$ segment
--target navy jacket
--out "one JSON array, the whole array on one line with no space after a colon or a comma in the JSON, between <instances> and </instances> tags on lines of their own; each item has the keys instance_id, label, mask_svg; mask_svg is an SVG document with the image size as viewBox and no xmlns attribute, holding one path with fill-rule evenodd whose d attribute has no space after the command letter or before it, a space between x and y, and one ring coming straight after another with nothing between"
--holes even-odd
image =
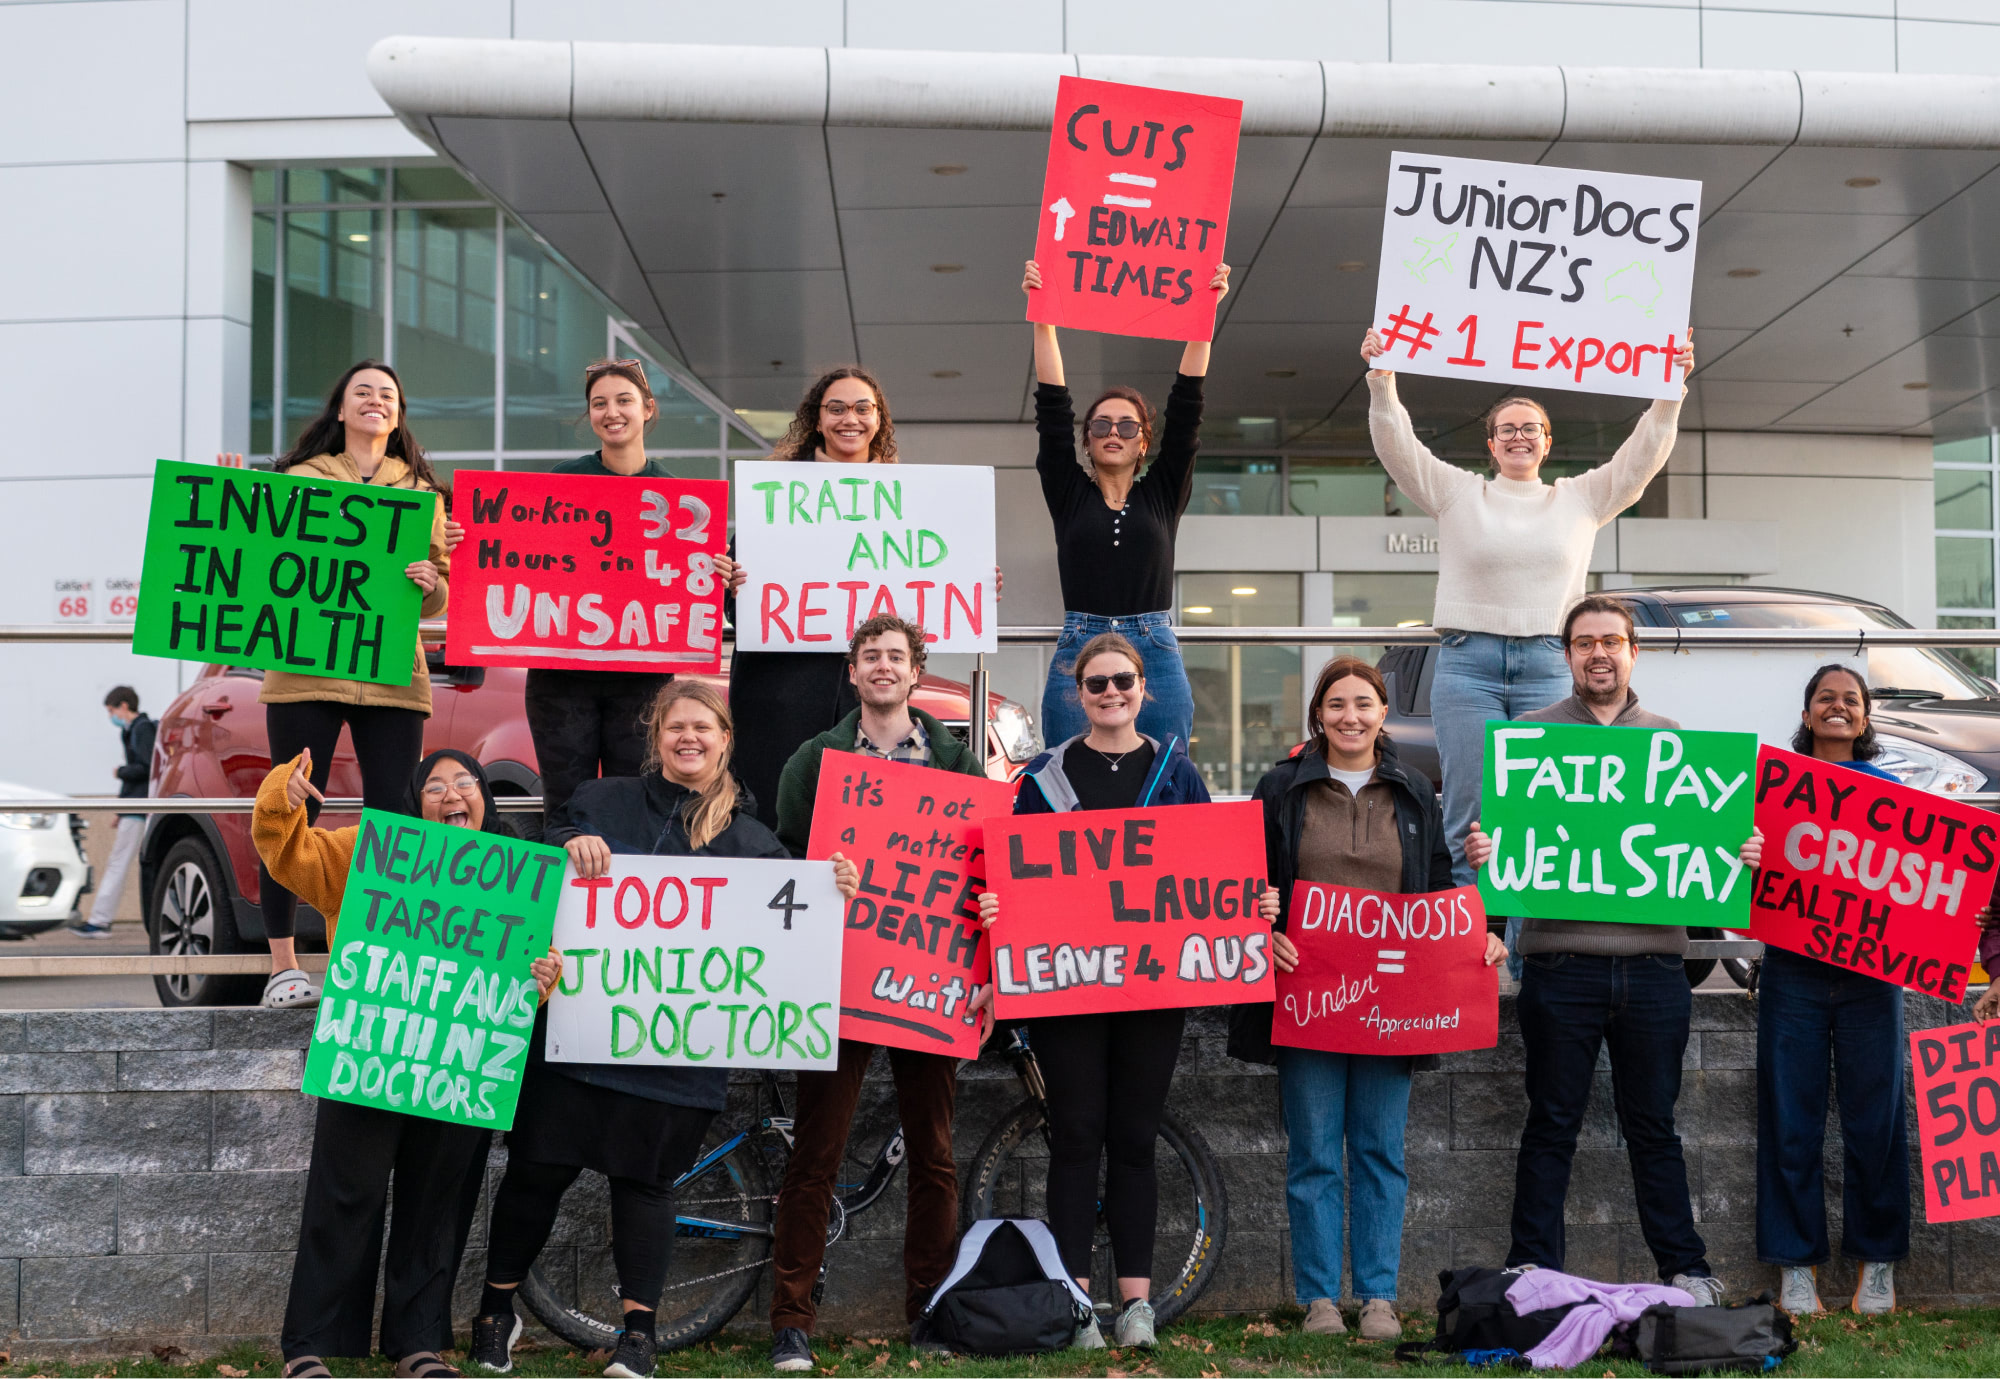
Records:
<instances>
[{"instance_id":1,"label":"navy jacket","mask_svg":"<svg viewBox=\"0 0 2000 1379\"><path fill-rule=\"evenodd\" d=\"M1062 767L1068 750L1082 741L1086 732L1063 742L1035 757L1022 774L1013 812L1019 814L1070 812L1078 808L1078 799ZM1178 736L1171 738L1163 750L1157 739L1141 734L1156 749L1153 769L1135 807L1210 803L1210 796L1203 778L1187 756Z\"/></svg>"}]
</instances>

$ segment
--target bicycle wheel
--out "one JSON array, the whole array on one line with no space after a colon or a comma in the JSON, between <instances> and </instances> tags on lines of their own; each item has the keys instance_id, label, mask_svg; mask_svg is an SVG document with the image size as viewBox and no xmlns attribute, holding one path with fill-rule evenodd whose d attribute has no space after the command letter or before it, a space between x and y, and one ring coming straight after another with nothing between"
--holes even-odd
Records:
<instances>
[{"instance_id":1,"label":"bicycle wheel","mask_svg":"<svg viewBox=\"0 0 2000 1379\"><path fill-rule=\"evenodd\" d=\"M776 1194L774 1178L762 1138L753 1134L725 1135L712 1129L698 1163L676 1187L676 1230L670 1267L658 1309L657 1339L662 1352L699 1343L723 1328L751 1297L770 1255ZM585 1298L573 1307L562 1301L536 1264L521 1287L521 1298L548 1329L565 1341L586 1350L613 1348L621 1327L616 1321L600 1318ZM614 1291L602 1308L609 1318L617 1318L622 1308Z\"/></svg>"},{"instance_id":2,"label":"bicycle wheel","mask_svg":"<svg viewBox=\"0 0 2000 1379\"><path fill-rule=\"evenodd\" d=\"M1226 1239L1227 1199L1219 1167L1201 1134L1169 1110L1162 1117L1156 1148L1159 1204L1152 1303L1162 1325L1187 1311L1205 1290L1220 1260ZM997 1124L980 1148L962 1204L963 1224L993 1216L1047 1219L1045 1195L1048 1159L1041 1104L1031 1098L1023 1100ZM1109 1237L1100 1219L1093 1251L1093 1296L1116 1297ZM1162 1264L1177 1270L1167 1278L1157 1276Z\"/></svg>"}]
</instances>

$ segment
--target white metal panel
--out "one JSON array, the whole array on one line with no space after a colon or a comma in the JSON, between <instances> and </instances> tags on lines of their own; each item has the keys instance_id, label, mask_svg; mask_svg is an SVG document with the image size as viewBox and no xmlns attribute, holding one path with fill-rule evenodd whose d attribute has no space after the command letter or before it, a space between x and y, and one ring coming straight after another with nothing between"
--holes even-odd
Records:
<instances>
[{"instance_id":1,"label":"white metal panel","mask_svg":"<svg viewBox=\"0 0 2000 1379\"><path fill-rule=\"evenodd\" d=\"M1046 132L1053 120L1058 76L1075 73L1076 60L1062 53L982 53L885 51L843 48L827 50L829 85L826 122L835 125L996 129Z\"/></svg>"},{"instance_id":2,"label":"white metal panel","mask_svg":"<svg viewBox=\"0 0 2000 1379\"><path fill-rule=\"evenodd\" d=\"M1788 142L1796 135L1800 104L1798 83L1788 71L1727 72L1670 70L1649 65L1642 69L1614 66L1572 68L1565 71L1565 139L1646 144L1671 138L1696 143L1765 144ZM1662 113L1669 111L1670 135L1663 128ZM1685 21L1676 15L1666 22L1677 26ZM1620 170L1652 171L1635 166Z\"/></svg>"},{"instance_id":3,"label":"white metal panel","mask_svg":"<svg viewBox=\"0 0 2000 1379\"><path fill-rule=\"evenodd\" d=\"M1820 14L1788 14L1705 9L1702 18L1702 60L1709 67L1753 69L1787 68L1820 71L1894 71L1894 22L1887 17L1869 18Z\"/></svg>"},{"instance_id":4,"label":"white metal panel","mask_svg":"<svg viewBox=\"0 0 2000 1379\"><path fill-rule=\"evenodd\" d=\"M5 81L0 81L0 163L47 163L115 159L177 158L183 154L183 26L181 5L173 0L123 0L116 2L0 6L0 51L12 54Z\"/></svg>"},{"instance_id":5,"label":"white metal panel","mask_svg":"<svg viewBox=\"0 0 2000 1379\"><path fill-rule=\"evenodd\" d=\"M1799 77L1805 103L1799 141L1810 144L1932 148L1993 148L1996 116L2000 116L2000 79L1978 76L1902 76L1879 72L1801 71ZM1910 100L1916 82L1923 83L1923 99ZM1870 21L1826 21L1862 24Z\"/></svg>"},{"instance_id":6,"label":"white metal panel","mask_svg":"<svg viewBox=\"0 0 2000 1379\"><path fill-rule=\"evenodd\" d=\"M843 0L735 0L724 6L700 0L512 0L514 36L521 39L580 40L622 43L740 44L771 38L806 46L840 45L843 41Z\"/></svg>"},{"instance_id":7,"label":"white metal panel","mask_svg":"<svg viewBox=\"0 0 2000 1379\"><path fill-rule=\"evenodd\" d=\"M436 151L394 116L341 118L189 122L185 127L187 157L200 160L215 159L254 163L287 163L353 166L390 160L433 157Z\"/></svg>"},{"instance_id":8,"label":"white metal panel","mask_svg":"<svg viewBox=\"0 0 2000 1379\"><path fill-rule=\"evenodd\" d=\"M16 209L8 218L6 291L0 294L0 321L180 316L183 312L185 168L180 162L0 167L0 205Z\"/></svg>"},{"instance_id":9,"label":"white metal panel","mask_svg":"<svg viewBox=\"0 0 2000 1379\"><path fill-rule=\"evenodd\" d=\"M1624 571L1663 574L1766 574L1778 569L1778 522L1762 520L1698 520L1623 518L1617 521L1619 566Z\"/></svg>"},{"instance_id":10,"label":"white metal panel","mask_svg":"<svg viewBox=\"0 0 2000 1379\"><path fill-rule=\"evenodd\" d=\"M1010 4L942 3L937 0L846 0L846 44L862 48L1003 52L1064 52L1065 0L1014 0Z\"/></svg>"},{"instance_id":11,"label":"white metal panel","mask_svg":"<svg viewBox=\"0 0 2000 1379\"><path fill-rule=\"evenodd\" d=\"M16 410L0 471L9 480L126 474L150 476L154 458L176 458L181 433L183 321L172 319L0 324L0 372L11 398L35 401ZM63 402L76 397L80 362L88 361L88 377L115 381L116 404L88 407L88 442L80 441L77 410ZM62 524L61 539L66 545L95 543L100 531L94 516L86 521L78 509ZM16 484L7 484L9 537L0 547L41 543L44 536L23 524L23 515L10 506ZM49 621L51 609L39 606L26 621ZM100 498L92 496L89 510L95 515Z\"/></svg>"},{"instance_id":12,"label":"white metal panel","mask_svg":"<svg viewBox=\"0 0 2000 1379\"><path fill-rule=\"evenodd\" d=\"M2000 24L1973 24L1923 21L1904 18L1897 23L1898 71L1908 73L2000 74ZM2000 14L1987 0L1974 0L1987 15Z\"/></svg>"},{"instance_id":13,"label":"white metal panel","mask_svg":"<svg viewBox=\"0 0 2000 1379\"><path fill-rule=\"evenodd\" d=\"M1658 7L1530 3L1525 0L1397 0L1392 14L1392 52L1420 54L1429 61L1476 63L1493 61L1496 55L1520 52L1541 63L1614 67L1701 67L1703 14L1693 10Z\"/></svg>"},{"instance_id":14,"label":"white metal panel","mask_svg":"<svg viewBox=\"0 0 2000 1379\"><path fill-rule=\"evenodd\" d=\"M1069 0L1066 6L1067 46L1074 52L1122 53L1140 51L1174 57L1267 58L1281 54L1309 59L1382 62L1388 60L1388 5L1381 0L1316 0L1304 5L1291 0L1237 0L1222 13L1202 0L1169 0L1136 7L1121 0Z\"/></svg>"},{"instance_id":15,"label":"white metal panel","mask_svg":"<svg viewBox=\"0 0 2000 1379\"><path fill-rule=\"evenodd\" d=\"M186 363L179 455L197 463L211 458L219 452L241 453L248 450L251 364L251 328L249 323L220 318L192 318L185 322L184 343Z\"/></svg>"},{"instance_id":16,"label":"white metal panel","mask_svg":"<svg viewBox=\"0 0 2000 1379\"><path fill-rule=\"evenodd\" d=\"M1319 568L1319 523L1325 519L1295 516L1211 516L1189 515L1182 519L1175 548L1176 570L1281 571L1311 571Z\"/></svg>"},{"instance_id":17,"label":"white metal panel","mask_svg":"<svg viewBox=\"0 0 2000 1379\"><path fill-rule=\"evenodd\" d=\"M1324 104L1324 78L1319 62L1208 57L1196 59L1155 56L1101 56L1082 54L1075 58L1081 75L1090 78L1243 100L1243 135L1316 135L1320 130Z\"/></svg>"},{"instance_id":18,"label":"white metal panel","mask_svg":"<svg viewBox=\"0 0 2000 1379\"><path fill-rule=\"evenodd\" d=\"M572 45L574 78L571 113L578 121L736 121L783 124L817 124L824 118L827 86L826 52L821 48L579 42Z\"/></svg>"}]
</instances>

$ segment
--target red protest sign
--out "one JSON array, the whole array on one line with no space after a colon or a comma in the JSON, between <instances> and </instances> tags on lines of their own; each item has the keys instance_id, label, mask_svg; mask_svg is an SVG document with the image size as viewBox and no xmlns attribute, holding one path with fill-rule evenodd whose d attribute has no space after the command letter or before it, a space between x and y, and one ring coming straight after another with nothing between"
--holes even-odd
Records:
<instances>
[{"instance_id":1,"label":"red protest sign","mask_svg":"<svg viewBox=\"0 0 2000 1379\"><path fill-rule=\"evenodd\" d=\"M860 893L847 905L842 967L840 1036L847 1039L969 1058L979 1055L979 1022L969 1003L990 980L990 959L978 919L978 898L986 883L980 820L1012 809L1013 784L837 751L826 751L821 762L807 857L822 861L838 851L861 868Z\"/></svg>"},{"instance_id":2,"label":"red protest sign","mask_svg":"<svg viewBox=\"0 0 2000 1379\"><path fill-rule=\"evenodd\" d=\"M2000 1065L2000 1022L1911 1031L1909 1036L1927 1220L1936 1223L2000 1215Z\"/></svg>"},{"instance_id":3,"label":"red protest sign","mask_svg":"<svg viewBox=\"0 0 2000 1379\"><path fill-rule=\"evenodd\" d=\"M1000 898L1000 914L991 931L997 1014L1009 1018L1271 1001L1270 925L1256 914L1258 897L1266 887L1262 808L1253 802L987 818L986 841L996 861L993 886Z\"/></svg>"},{"instance_id":4,"label":"red protest sign","mask_svg":"<svg viewBox=\"0 0 2000 1379\"><path fill-rule=\"evenodd\" d=\"M1494 1048L1498 1038L1498 971L1485 965L1485 911L1476 885L1428 894L1390 894L1300 880L1295 884L1286 931L1300 958L1293 973L1277 972L1272 1041L1276 1045L1356 1054L1428 1054Z\"/></svg>"},{"instance_id":5,"label":"red protest sign","mask_svg":"<svg viewBox=\"0 0 2000 1379\"><path fill-rule=\"evenodd\" d=\"M1065 76L1060 79L1035 250L1044 285L1029 294L1028 320L1117 334L1179 340L1210 340L1213 334L1216 297L1207 287L1224 253L1243 105L1237 100Z\"/></svg>"},{"instance_id":6,"label":"red protest sign","mask_svg":"<svg viewBox=\"0 0 2000 1379\"><path fill-rule=\"evenodd\" d=\"M446 656L453 664L645 671L715 671L720 665L722 587L712 561L726 550L727 485L723 481L463 471L455 475L454 513L467 529L452 566Z\"/></svg>"},{"instance_id":7,"label":"red protest sign","mask_svg":"<svg viewBox=\"0 0 2000 1379\"><path fill-rule=\"evenodd\" d=\"M1978 809L1788 751L1762 745L1759 750L1754 820L1764 837L1764 854L1751 897L1751 936L1765 943L1954 1002L1961 1001L1980 934L1976 917L1992 893L2000 833L1992 816Z\"/></svg>"}]
</instances>

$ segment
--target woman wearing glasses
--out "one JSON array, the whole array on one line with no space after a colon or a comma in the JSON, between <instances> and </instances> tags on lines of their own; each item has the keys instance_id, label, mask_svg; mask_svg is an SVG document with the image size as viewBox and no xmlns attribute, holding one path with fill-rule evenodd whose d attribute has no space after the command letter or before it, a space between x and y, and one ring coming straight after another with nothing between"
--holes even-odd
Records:
<instances>
[{"instance_id":1,"label":"woman wearing glasses","mask_svg":"<svg viewBox=\"0 0 2000 1379\"><path fill-rule=\"evenodd\" d=\"M1060 742L1081 734L1087 725L1071 683L1078 651L1092 638L1107 631L1126 634L1143 655L1150 696L1139 716L1138 729L1164 742L1187 741L1193 716L1193 695L1172 627L1175 541L1179 522L1190 499L1211 343L1188 341L1166 405L1157 456L1147 465L1155 440L1154 416L1141 392L1123 385L1108 386L1083 413L1084 455L1077 456L1075 413L1054 325L1035 324L1037 469L1055 529L1059 578L1066 612L1063 630L1049 667L1040 720L1045 742ZM1208 286L1218 306L1228 289L1229 266L1220 264ZM1042 289L1040 266L1029 260L1021 286L1029 294Z\"/></svg>"},{"instance_id":2,"label":"woman wearing glasses","mask_svg":"<svg viewBox=\"0 0 2000 1379\"><path fill-rule=\"evenodd\" d=\"M1557 632L1566 610L1582 596L1596 532L1634 503L1665 462L1675 442L1680 401L1655 400L1611 460L1583 475L1543 483L1539 472L1552 444L1552 427L1546 409L1527 397L1506 396L1489 409L1482 423L1493 473L1486 477L1440 460L1420 442L1397 393L1393 370L1370 367L1370 427L1377 455L1395 484L1438 522L1440 565L1433 622L1442 639L1431 701L1443 783L1444 822L1457 884L1472 884L1473 871L1464 858L1464 836L1476 816L1482 776L1485 723L1548 706L1569 695L1572 679ZM1386 352L1379 331L1368 330L1360 352L1372 367ZM1684 377L1692 368L1692 344L1681 347L1676 358Z\"/></svg>"}]
</instances>

